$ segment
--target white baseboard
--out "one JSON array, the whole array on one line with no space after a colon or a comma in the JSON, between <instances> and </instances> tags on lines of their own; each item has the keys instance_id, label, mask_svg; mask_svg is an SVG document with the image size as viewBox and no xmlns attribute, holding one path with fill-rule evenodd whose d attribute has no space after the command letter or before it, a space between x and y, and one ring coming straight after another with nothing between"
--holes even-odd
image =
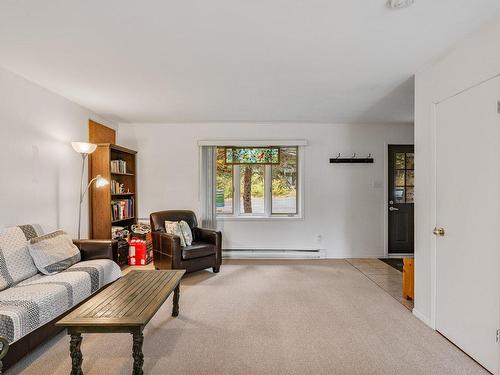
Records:
<instances>
[{"instance_id":1,"label":"white baseboard","mask_svg":"<svg viewBox=\"0 0 500 375\"><path fill-rule=\"evenodd\" d=\"M326 258L326 253L324 249L308 250L295 250L257 249L231 249L222 251L223 258L230 259L301 259L321 259Z\"/></svg>"},{"instance_id":2,"label":"white baseboard","mask_svg":"<svg viewBox=\"0 0 500 375\"><path fill-rule=\"evenodd\" d=\"M434 327L432 327L431 323L429 318L414 308L412 312L415 317L416 317L428 326L434 329Z\"/></svg>"}]
</instances>

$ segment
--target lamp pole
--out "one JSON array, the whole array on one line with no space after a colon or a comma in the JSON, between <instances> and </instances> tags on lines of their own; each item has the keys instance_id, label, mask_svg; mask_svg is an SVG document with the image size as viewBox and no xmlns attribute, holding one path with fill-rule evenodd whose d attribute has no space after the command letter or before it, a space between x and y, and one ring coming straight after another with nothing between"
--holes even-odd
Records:
<instances>
[{"instance_id":1,"label":"lamp pole","mask_svg":"<svg viewBox=\"0 0 500 375\"><path fill-rule=\"evenodd\" d=\"M81 178L80 186L79 205L79 212L78 233L78 238L80 241L81 237L81 212L84 194L83 189L83 182L85 165L85 161L88 155L87 153L81 153L82 157L82 161Z\"/></svg>"},{"instance_id":2,"label":"lamp pole","mask_svg":"<svg viewBox=\"0 0 500 375\"><path fill-rule=\"evenodd\" d=\"M72 146L75 151L81 154L82 158L82 164L80 186L79 202L78 233L78 239L81 239L81 218L82 204L86 193L93 182L96 181L96 187L99 188L108 185L109 181L104 178L100 175L98 175L90 180L84 191L83 181L84 177L85 161L89 154L93 153L96 149L98 145L84 142L71 142Z\"/></svg>"}]
</instances>

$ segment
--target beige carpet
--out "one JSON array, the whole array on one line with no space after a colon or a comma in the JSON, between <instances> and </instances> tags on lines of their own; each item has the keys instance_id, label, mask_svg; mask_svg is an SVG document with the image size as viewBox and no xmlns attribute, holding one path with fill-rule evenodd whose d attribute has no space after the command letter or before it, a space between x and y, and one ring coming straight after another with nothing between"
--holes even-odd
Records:
<instances>
[{"instance_id":1,"label":"beige carpet","mask_svg":"<svg viewBox=\"0 0 500 375\"><path fill-rule=\"evenodd\" d=\"M177 319L170 318L171 300L167 301L145 329L144 349L146 374L329 374L477 374L486 373L473 361L437 333L428 328L392 297L344 260L275 261L233 260L226 262L218 275L205 271L190 275L184 280L181 290L181 313ZM83 336L84 374L130 374L132 366L131 351L131 336L127 334L95 334ZM7 374L70 374L69 338L62 334L48 342L7 372Z\"/></svg>"}]
</instances>

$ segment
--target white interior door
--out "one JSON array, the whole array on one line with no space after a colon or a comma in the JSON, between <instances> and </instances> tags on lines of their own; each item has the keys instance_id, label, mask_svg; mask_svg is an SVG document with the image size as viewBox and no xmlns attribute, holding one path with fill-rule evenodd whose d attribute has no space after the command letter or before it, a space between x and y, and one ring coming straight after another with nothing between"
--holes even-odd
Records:
<instances>
[{"instance_id":1,"label":"white interior door","mask_svg":"<svg viewBox=\"0 0 500 375\"><path fill-rule=\"evenodd\" d=\"M496 78L442 102L436 106L436 180L437 184L436 199L436 226L444 228L444 236L436 235L436 329L492 373L499 374L499 347L496 341L496 332L500 327L500 138L500 121L497 106L500 90L500 79Z\"/></svg>"}]
</instances>

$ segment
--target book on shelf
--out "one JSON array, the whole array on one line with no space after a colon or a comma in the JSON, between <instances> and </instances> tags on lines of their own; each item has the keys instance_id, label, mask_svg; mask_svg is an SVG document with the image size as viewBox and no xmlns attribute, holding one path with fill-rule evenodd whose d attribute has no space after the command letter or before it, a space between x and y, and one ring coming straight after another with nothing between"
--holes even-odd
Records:
<instances>
[{"instance_id":1,"label":"book on shelf","mask_svg":"<svg viewBox=\"0 0 500 375\"><path fill-rule=\"evenodd\" d=\"M125 219L130 218L134 216L134 201L135 200L132 198L127 199L111 200L111 213L112 221L122 220Z\"/></svg>"},{"instance_id":2,"label":"book on shelf","mask_svg":"<svg viewBox=\"0 0 500 375\"><path fill-rule=\"evenodd\" d=\"M127 162L126 162L122 160L112 160L111 163L111 173L127 173Z\"/></svg>"},{"instance_id":3,"label":"book on shelf","mask_svg":"<svg viewBox=\"0 0 500 375\"><path fill-rule=\"evenodd\" d=\"M119 182L115 180L111 180L110 184L111 188L111 194L119 194L130 193L129 189L126 191L123 183L119 183Z\"/></svg>"}]
</instances>

